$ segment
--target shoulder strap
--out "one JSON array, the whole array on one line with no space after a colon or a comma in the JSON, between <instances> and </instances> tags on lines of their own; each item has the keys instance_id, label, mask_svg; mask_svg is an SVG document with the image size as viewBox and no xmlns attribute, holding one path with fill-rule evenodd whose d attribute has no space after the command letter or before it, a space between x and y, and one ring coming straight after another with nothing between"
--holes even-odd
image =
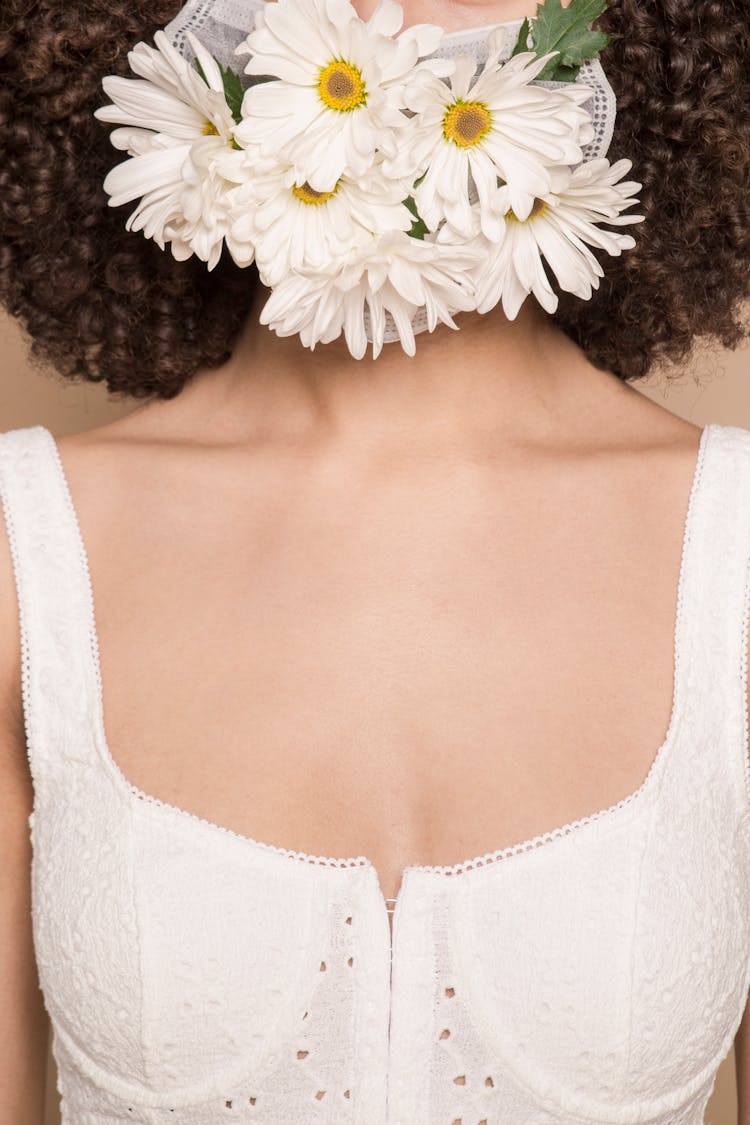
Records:
<instances>
[{"instance_id":1,"label":"shoulder strap","mask_svg":"<svg viewBox=\"0 0 750 1125\"><path fill-rule=\"evenodd\" d=\"M72 761L81 764L94 762L97 749L92 725L96 714L98 664L94 657L93 610L88 568L75 512L53 435L42 425L0 433L0 494L11 550L19 611L21 641L23 702L28 756L36 796L65 771Z\"/></svg>"},{"instance_id":2,"label":"shoulder strap","mask_svg":"<svg viewBox=\"0 0 750 1125\"><path fill-rule=\"evenodd\" d=\"M687 563L681 593L682 641L680 679L680 711L683 747L690 757L691 784L706 786L705 792L717 794L729 784L728 798L746 808L750 802L750 767L747 734L747 621L750 574L750 430L711 422L706 428L686 532ZM674 783L685 785L685 773L680 767Z\"/></svg>"}]
</instances>

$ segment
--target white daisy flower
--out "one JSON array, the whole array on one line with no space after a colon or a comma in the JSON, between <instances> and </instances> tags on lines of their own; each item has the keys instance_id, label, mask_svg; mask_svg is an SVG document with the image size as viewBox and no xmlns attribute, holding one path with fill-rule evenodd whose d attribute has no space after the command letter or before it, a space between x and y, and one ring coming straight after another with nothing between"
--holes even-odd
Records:
<instances>
[{"instance_id":1,"label":"white daisy flower","mask_svg":"<svg viewBox=\"0 0 750 1125\"><path fill-rule=\"evenodd\" d=\"M246 178L246 165L234 142L234 117L225 97L222 76L215 61L192 34L190 40L206 80L174 48L163 31L155 35L156 49L140 42L128 56L132 70L141 77L136 80L109 75L102 84L113 104L97 109L96 118L123 126L110 134L113 145L128 152L131 158L111 170L103 185L113 207L141 199L127 223L127 230L142 230L164 250L166 242L172 242L172 252L181 260L195 254L213 269L219 261L223 240L228 233L229 193Z\"/></svg>"},{"instance_id":2,"label":"white daisy flower","mask_svg":"<svg viewBox=\"0 0 750 1125\"><path fill-rule=\"evenodd\" d=\"M340 263L334 263L325 271L304 270L287 276L273 291L259 318L281 337L299 333L303 345L312 349L320 342L327 343L339 337L343 331L349 350L356 359L362 358L367 350L367 321L373 345L373 358L377 358L383 346L387 312L393 318L404 351L410 356L415 354L415 339L411 320L420 309L425 308L429 332L441 322L456 330L452 314L473 309L475 305L471 276L477 265L477 249L465 245L441 246L432 240L421 240L396 230L376 238Z\"/></svg>"},{"instance_id":3,"label":"white daisy flower","mask_svg":"<svg viewBox=\"0 0 750 1125\"><path fill-rule=\"evenodd\" d=\"M391 231L410 231L414 216L404 202L409 193L409 185L387 180L375 164L363 181L358 182L342 176L331 192L318 192L306 182L300 183L292 165L275 162L269 170L258 172L233 194L232 237L241 244L254 246L262 283L270 287L276 285L290 272L303 269L324 270L333 259L340 259L355 248L371 243L373 235Z\"/></svg>"},{"instance_id":4,"label":"white daisy flower","mask_svg":"<svg viewBox=\"0 0 750 1125\"><path fill-rule=\"evenodd\" d=\"M358 15L349 0L310 0L302 6L297 0L279 0L265 5L256 17L256 26L237 51L252 54L245 73L276 77L248 88L243 103L243 122L236 134L241 144L245 137L259 141L265 154L282 153L295 165L298 181L309 183L316 192L332 191L343 175L360 179L374 163L376 149L393 156L396 152L396 137L409 122L403 110L404 84L416 82L423 69L435 74L451 73L452 61L440 58L419 63L421 56L435 52L443 35L442 28L419 24L397 35L403 23L403 8L393 0L383 0L366 23Z\"/></svg>"},{"instance_id":5,"label":"white daisy flower","mask_svg":"<svg viewBox=\"0 0 750 1125\"><path fill-rule=\"evenodd\" d=\"M470 175L477 189L484 232L490 238L499 236L500 230L489 202L498 184L498 177L507 182L512 207L519 218L527 218L536 197L545 195L551 188L549 166L557 164L576 164L582 160L582 147L594 137L591 116L582 106L594 91L579 82L553 89L531 84L555 51L540 58L526 51L500 63L503 42L502 27L490 35L490 56L480 75L475 79L476 63L472 55L459 56L449 85L430 74L408 90L408 107L416 113L408 125L408 133L396 158L387 162L386 172L397 175L426 173L415 193L419 213L433 232L444 219L466 236L473 227Z\"/></svg>"},{"instance_id":6,"label":"white daisy flower","mask_svg":"<svg viewBox=\"0 0 750 1125\"><path fill-rule=\"evenodd\" d=\"M226 100L222 78L216 62L193 34L187 34L205 75L205 80L172 45L164 31L157 31L154 37L155 48L141 42L127 55L131 70L142 77L137 80L108 75L101 84L114 104L99 108L95 114L102 121L134 126L170 136L176 140L190 141L203 134L216 134L231 143L235 121Z\"/></svg>"},{"instance_id":7,"label":"white daisy flower","mask_svg":"<svg viewBox=\"0 0 750 1125\"><path fill-rule=\"evenodd\" d=\"M251 240L233 231L233 195L238 185L234 177L244 176L241 161L232 162L217 157L212 137L194 144L189 157L182 168L181 215L166 224L163 237L170 241L173 254L178 260L184 260L194 254L212 270L219 262L224 241L235 262L243 266L251 265L254 257L254 245ZM225 174L233 167L238 170L228 179Z\"/></svg>"},{"instance_id":8,"label":"white daisy flower","mask_svg":"<svg viewBox=\"0 0 750 1125\"><path fill-rule=\"evenodd\" d=\"M589 246L600 249L615 257L635 245L634 237L602 228L601 223L617 226L642 222L644 215L620 213L638 201L634 194L643 186L635 181L618 182L632 168L632 161L623 159L611 165L605 157L581 165L573 170L562 168L553 171L553 190L536 200L528 218L519 221L511 207L509 190L505 185L496 191L493 204L503 223L503 233L500 242L485 240L485 259L476 277L477 309L484 314L501 301L505 315L512 321L530 292L547 312L554 313L559 303L544 269L543 258L561 289L588 301L604 272Z\"/></svg>"}]
</instances>

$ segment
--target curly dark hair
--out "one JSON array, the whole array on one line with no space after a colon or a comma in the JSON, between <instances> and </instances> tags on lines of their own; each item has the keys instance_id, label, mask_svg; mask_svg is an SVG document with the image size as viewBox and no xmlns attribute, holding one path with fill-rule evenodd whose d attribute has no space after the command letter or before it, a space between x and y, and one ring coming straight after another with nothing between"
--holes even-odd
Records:
<instances>
[{"instance_id":1,"label":"curly dark hair","mask_svg":"<svg viewBox=\"0 0 750 1125\"><path fill-rule=\"evenodd\" d=\"M0 299L32 337L32 356L70 378L105 383L110 393L167 399L176 396L200 366L216 366L227 359L251 305L258 278L255 268L239 270L226 253L213 274L196 258L180 264L145 237L126 232L123 209L111 209L101 183L115 161L108 130L91 115L104 100L100 79L108 73L129 74L127 50L167 23L181 7L179 0L4 0L0 17ZM733 348L750 332L742 310L750 291L750 13L747 0L612 0L596 24L612 38L601 59L618 98L618 116L609 159L632 158L646 221L636 229L637 247L618 258L604 257L605 276L590 302L563 293L555 319L595 365L629 382L645 377L656 362L677 363L688 357L697 339Z\"/></svg>"}]
</instances>

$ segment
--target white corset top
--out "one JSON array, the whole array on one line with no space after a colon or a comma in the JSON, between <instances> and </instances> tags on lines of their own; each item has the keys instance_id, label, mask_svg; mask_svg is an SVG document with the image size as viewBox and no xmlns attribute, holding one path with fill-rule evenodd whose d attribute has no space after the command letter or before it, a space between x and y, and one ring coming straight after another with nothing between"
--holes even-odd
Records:
<instances>
[{"instance_id":1,"label":"white corset top","mask_svg":"<svg viewBox=\"0 0 750 1125\"><path fill-rule=\"evenodd\" d=\"M515 846L447 868L410 865L404 873L391 928L377 873L367 857L317 857L254 841L143 793L124 778L106 746L93 599L85 549L56 443L41 425L0 433L0 494L12 551L21 624L24 716L35 802L31 816L33 932L40 982L51 1021L64 1125L216 1125L232 1119L266 1125L700 1125L719 1065L730 1051L750 986L750 776L746 706L750 533L750 430L710 423L702 432L686 519L675 623L674 699L668 732L639 788L613 806Z\"/></svg>"}]
</instances>

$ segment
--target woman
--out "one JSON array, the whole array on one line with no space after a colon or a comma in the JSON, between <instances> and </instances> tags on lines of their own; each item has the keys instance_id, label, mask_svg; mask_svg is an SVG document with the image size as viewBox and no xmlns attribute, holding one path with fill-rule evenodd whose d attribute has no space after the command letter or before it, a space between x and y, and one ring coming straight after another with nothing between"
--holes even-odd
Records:
<instances>
[{"instance_id":1,"label":"woman","mask_svg":"<svg viewBox=\"0 0 750 1125\"><path fill-rule=\"evenodd\" d=\"M564 293L553 316L528 298L516 317L470 311L418 338L413 357L388 343L375 362L354 360L343 336L310 350L257 324L268 292L225 255L217 268L175 258L126 228L100 188L114 161L106 130L93 117L105 74L128 74L126 52L177 16L178 2L10 3L2 21L2 296L29 331L38 358L143 402L125 419L57 441L42 427L2 434L0 471L6 519L0 566L3 802L0 1119L22 1123L42 1120L45 1035L50 1014L66 1122L215 1122L227 1115L260 1122L442 1123L701 1122L718 1066L736 1042L741 1121L750 1123L750 1038L740 1024L747 994L749 856L745 580L750 552L750 433L738 427L694 427L635 391L657 360L683 361L697 337L735 346L747 332L738 313L750 287L750 28L732 0L614 0L596 24L611 37L600 59L618 99L610 159L629 158L643 187L635 247L610 260L589 301ZM536 14L525 0L428 8L406 0L406 26L428 19L455 31Z\"/></svg>"}]
</instances>

